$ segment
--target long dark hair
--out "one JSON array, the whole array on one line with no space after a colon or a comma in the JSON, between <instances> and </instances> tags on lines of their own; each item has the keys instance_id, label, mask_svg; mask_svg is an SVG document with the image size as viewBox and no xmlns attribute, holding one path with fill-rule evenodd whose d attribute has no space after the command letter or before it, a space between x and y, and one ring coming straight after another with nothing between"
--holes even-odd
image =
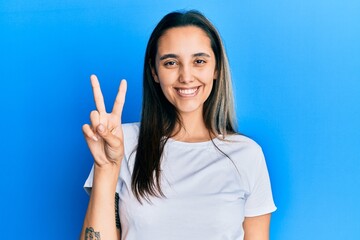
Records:
<instances>
[{"instance_id":1,"label":"long dark hair","mask_svg":"<svg viewBox=\"0 0 360 240\"><path fill-rule=\"evenodd\" d=\"M215 135L224 138L227 134L231 134L235 133L235 123L231 79L229 70L227 57L219 34L216 29L208 19L198 11L193 10L184 12L173 12L166 15L158 24L153 31L148 42L145 55L143 78L143 96L141 122L138 143L136 151L135 163L132 176L132 190L137 199L141 202L141 198L150 200L150 196L155 196L159 197L164 196L160 186L161 164L161 158L164 147L169 137L173 136L177 124L182 124L176 108L166 99L158 83L155 82L152 73L152 69L155 65L155 57L157 53L158 41L161 36L169 29L177 27L190 26L196 26L203 30L207 35L211 42L211 47L215 55L216 63L217 79L214 80L212 91L204 104L203 111L203 116L206 128L209 130L209 136Z\"/></svg>"}]
</instances>

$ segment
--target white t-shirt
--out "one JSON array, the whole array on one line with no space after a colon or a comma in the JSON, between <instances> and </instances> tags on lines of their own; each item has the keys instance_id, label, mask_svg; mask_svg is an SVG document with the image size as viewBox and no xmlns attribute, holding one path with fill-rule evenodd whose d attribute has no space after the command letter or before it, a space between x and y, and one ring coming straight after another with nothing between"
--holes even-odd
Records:
<instances>
[{"instance_id":1,"label":"white t-shirt","mask_svg":"<svg viewBox=\"0 0 360 240\"><path fill-rule=\"evenodd\" d=\"M166 198L151 198L151 204L144 199L141 205L135 198L131 189L131 174L133 170L139 130L139 123L123 124L125 151L125 156L123 160L116 190L119 194L119 211L123 240L204 240L243 240L244 234L242 225L245 217L259 216L276 210L273 200L268 172L262 150L253 140L241 135L231 135L224 141L215 138L213 141L194 143L181 142L169 139L165 146L161 166L162 171L161 186ZM88 194L92 186L93 174L93 168L84 186ZM221 152L215 147L214 142Z\"/></svg>"}]
</instances>

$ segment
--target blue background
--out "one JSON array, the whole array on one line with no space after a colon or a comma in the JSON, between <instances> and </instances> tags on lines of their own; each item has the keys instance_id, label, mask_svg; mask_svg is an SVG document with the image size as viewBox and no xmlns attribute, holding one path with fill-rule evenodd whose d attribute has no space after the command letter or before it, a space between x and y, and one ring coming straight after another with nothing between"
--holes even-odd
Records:
<instances>
[{"instance_id":1,"label":"blue background","mask_svg":"<svg viewBox=\"0 0 360 240\"><path fill-rule=\"evenodd\" d=\"M272 181L273 193L278 209L272 216L271 238L284 240L323 239L360 239L359 203L360 185L360 1L354 0L235 1L124 1L54 0L42 1L0 0L0 122L1 132L0 191L1 237L7 239L77 239L87 207L88 198L82 187L92 165L92 159L82 135L81 126L88 121L90 111L94 108L89 78L92 73L97 74L101 82L108 107L112 106L120 79L127 78L129 87L123 122L139 121L141 100L141 82L144 50L150 33L162 16L173 10L195 8L205 13L221 32L227 49L234 81L239 130L253 138L263 147Z\"/></svg>"}]
</instances>

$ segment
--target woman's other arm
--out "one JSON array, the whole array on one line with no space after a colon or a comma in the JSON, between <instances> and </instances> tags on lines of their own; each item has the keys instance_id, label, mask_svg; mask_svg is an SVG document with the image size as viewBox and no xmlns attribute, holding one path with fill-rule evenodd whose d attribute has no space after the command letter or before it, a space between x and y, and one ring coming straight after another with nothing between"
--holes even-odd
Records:
<instances>
[{"instance_id":1,"label":"woman's other arm","mask_svg":"<svg viewBox=\"0 0 360 240\"><path fill-rule=\"evenodd\" d=\"M90 117L91 125L87 124L83 125L83 132L90 150L94 158L94 171L93 184L89 202L80 238L81 240L90 239L120 239L120 232L116 225L115 212L115 206L114 199L120 168L121 162L124 156L123 133L121 125L121 117L123 106L125 101L126 87L126 81L122 81L111 113L106 112L103 96L100 87L99 83L95 75L91 75L91 82L94 95L96 110L91 112Z\"/></svg>"},{"instance_id":2,"label":"woman's other arm","mask_svg":"<svg viewBox=\"0 0 360 240\"><path fill-rule=\"evenodd\" d=\"M115 210L117 209L116 204L116 196L114 201L115 192L117 180L118 173L109 171L98 171L94 170L94 176L93 185L87 210L80 238L81 240L90 239L98 240L103 239L120 239L120 230L116 223L116 215ZM109 180L110 175L116 180Z\"/></svg>"},{"instance_id":3,"label":"woman's other arm","mask_svg":"<svg viewBox=\"0 0 360 240\"><path fill-rule=\"evenodd\" d=\"M267 240L269 239L269 235L270 223L271 214L267 214L263 215L254 217L246 217L243 224L244 230L245 235L244 240Z\"/></svg>"}]
</instances>

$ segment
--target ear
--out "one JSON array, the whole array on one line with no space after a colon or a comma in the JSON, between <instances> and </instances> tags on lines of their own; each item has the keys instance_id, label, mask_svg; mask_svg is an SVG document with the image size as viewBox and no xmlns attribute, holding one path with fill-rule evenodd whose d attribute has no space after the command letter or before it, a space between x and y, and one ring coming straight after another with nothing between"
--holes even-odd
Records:
<instances>
[{"instance_id":1,"label":"ear","mask_svg":"<svg viewBox=\"0 0 360 240\"><path fill-rule=\"evenodd\" d=\"M155 82L158 83L159 83L159 80L157 75L156 70L154 67L150 66L151 70L152 76L153 77Z\"/></svg>"},{"instance_id":2,"label":"ear","mask_svg":"<svg viewBox=\"0 0 360 240\"><path fill-rule=\"evenodd\" d=\"M213 79L215 80L218 79L218 70L215 70L214 73Z\"/></svg>"}]
</instances>

